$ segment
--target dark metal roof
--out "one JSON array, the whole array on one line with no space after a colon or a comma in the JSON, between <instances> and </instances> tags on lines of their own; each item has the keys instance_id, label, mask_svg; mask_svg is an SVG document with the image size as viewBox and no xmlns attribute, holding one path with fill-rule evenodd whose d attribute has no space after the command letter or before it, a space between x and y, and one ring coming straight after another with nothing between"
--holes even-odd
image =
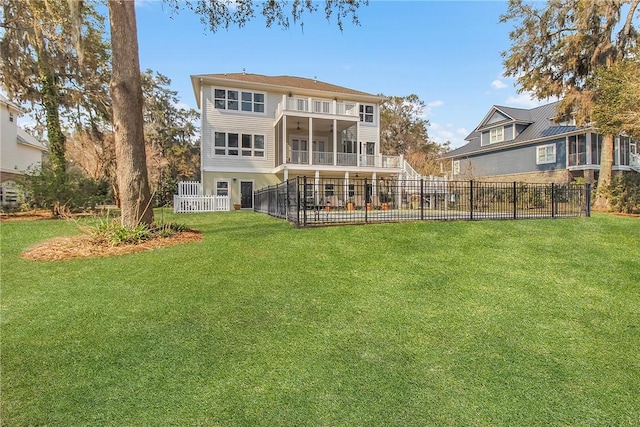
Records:
<instances>
[{"instance_id":1,"label":"dark metal roof","mask_svg":"<svg viewBox=\"0 0 640 427\"><path fill-rule=\"evenodd\" d=\"M577 126L559 126L553 123L552 119L557 116L556 111L559 101L528 110L522 109L499 106L493 106L489 113L490 115L492 111L497 110L513 118L511 122L529 124L515 139L483 146L481 146L479 127L465 138L469 142L463 146L451 151L444 156L446 158L458 157L465 155L481 153L485 151L493 151L497 149L507 148L513 145L526 144L527 141L539 141L546 138L550 139L554 139L561 135L568 134L577 130ZM486 115L483 121L487 119Z\"/></svg>"}]
</instances>

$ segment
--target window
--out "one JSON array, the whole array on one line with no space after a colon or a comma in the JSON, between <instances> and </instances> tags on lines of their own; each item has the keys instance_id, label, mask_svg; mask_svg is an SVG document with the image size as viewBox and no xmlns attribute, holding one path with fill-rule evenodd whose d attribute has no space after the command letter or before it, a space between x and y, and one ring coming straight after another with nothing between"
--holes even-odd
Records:
<instances>
[{"instance_id":1,"label":"window","mask_svg":"<svg viewBox=\"0 0 640 427\"><path fill-rule=\"evenodd\" d=\"M567 137L568 151L568 165L571 166L587 165L587 153L586 134L577 135Z\"/></svg>"},{"instance_id":2,"label":"window","mask_svg":"<svg viewBox=\"0 0 640 427\"><path fill-rule=\"evenodd\" d=\"M614 148L614 152L619 153L619 163L617 161L618 155L614 155L614 164L625 165L629 165L630 142L630 138L625 136L621 136L618 138L619 146Z\"/></svg>"},{"instance_id":3,"label":"window","mask_svg":"<svg viewBox=\"0 0 640 427\"><path fill-rule=\"evenodd\" d=\"M596 165L600 165L600 156L602 144L602 135L596 134L591 134L591 164Z\"/></svg>"},{"instance_id":4,"label":"window","mask_svg":"<svg viewBox=\"0 0 640 427\"><path fill-rule=\"evenodd\" d=\"M265 96L263 93L245 92L241 92L236 90L216 89L214 91L214 107L217 109L223 109L237 111L261 113L265 113Z\"/></svg>"},{"instance_id":5,"label":"window","mask_svg":"<svg viewBox=\"0 0 640 427\"><path fill-rule=\"evenodd\" d=\"M366 155L374 155L375 153L375 142L366 142L365 149Z\"/></svg>"},{"instance_id":6,"label":"window","mask_svg":"<svg viewBox=\"0 0 640 427\"><path fill-rule=\"evenodd\" d=\"M264 135L241 134L233 133L215 132L214 145L214 155L240 156L245 157L265 157L264 144Z\"/></svg>"},{"instance_id":7,"label":"window","mask_svg":"<svg viewBox=\"0 0 640 427\"><path fill-rule=\"evenodd\" d=\"M341 142L339 146L339 150L344 153L356 153L356 145L355 141L345 140Z\"/></svg>"},{"instance_id":8,"label":"window","mask_svg":"<svg viewBox=\"0 0 640 427\"><path fill-rule=\"evenodd\" d=\"M452 167L452 171L453 175L459 175L460 173L460 162L461 161L457 160L453 162Z\"/></svg>"},{"instance_id":9,"label":"window","mask_svg":"<svg viewBox=\"0 0 640 427\"><path fill-rule=\"evenodd\" d=\"M555 163L556 159L556 144L549 144L537 147L536 148L536 163L539 164Z\"/></svg>"},{"instance_id":10,"label":"window","mask_svg":"<svg viewBox=\"0 0 640 427\"><path fill-rule=\"evenodd\" d=\"M13 112L9 112L9 120L10 122L14 122L14 117Z\"/></svg>"},{"instance_id":11,"label":"window","mask_svg":"<svg viewBox=\"0 0 640 427\"><path fill-rule=\"evenodd\" d=\"M365 105L360 105L360 122L369 123L374 123L374 107L373 105L369 105L363 104Z\"/></svg>"},{"instance_id":12,"label":"window","mask_svg":"<svg viewBox=\"0 0 640 427\"><path fill-rule=\"evenodd\" d=\"M331 103L329 101L315 100L313 102L314 108L314 112L321 113L330 113L330 107Z\"/></svg>"},{"instance_id":13,"label":"window","mask_svg":"<svg viewBox=\"0 0 640 427\"><path fill-rule=\"evenodd\" d=\"M221 196L228 197L229 195L229 182L227 181L217 181L216 184L216 196Z\"/></svg>"},{"instance_id":14,"label":"window","mask_svg":"<svg viewBox=\"0 0 640 427\"><path fill-rule=\"evenodd\" d=\"M334 184L325 184L325 195L326 197L330 197L334 195Z\"/></svg>"},{"instance_id":15,"label":"window","mask_svg":"<svg viewBox=\"0 0 640 427\"><path fill-rule=\"evenodd\" d=\"M491 144L504 141L504 129L501 125L500 127L494 128L490 130L490 144Z\"/></svg>"}]
</instances>

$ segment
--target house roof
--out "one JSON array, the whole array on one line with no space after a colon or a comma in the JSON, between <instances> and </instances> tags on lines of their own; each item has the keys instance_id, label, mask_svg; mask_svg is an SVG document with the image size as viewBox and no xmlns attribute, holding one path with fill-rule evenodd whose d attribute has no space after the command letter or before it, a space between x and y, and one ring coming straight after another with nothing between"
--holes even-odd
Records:
<instances>
[{"instance_id":1,"label":"house roof","mask_svg":"<svg viewBox=\"0 0 640 427\"><path fill-rule=\"evenodd\" d=\"M321 80L290 76L268 76L256 74L244 73L224 73L222 74L210 74L192 75L191 78L196 98L199 106L200 100L199 98L200 88L203 83L214 85L215 84L222 84L229 86L243 88L257 88L281 92L294 92L300 94L320 95L322 94L342 98L348 97L353 100L361 100L371 102L381 102L383 97L352 89L320 81Z\"/></svg>"},{"instance_id":2,"label":"house roof","mask_svg":"<svg viewBox=\"0 0 640 427\"><path fill-rule=\"evenodd\" d=\"M33 147L39 149L44 152L48 151L47 147L40 141L25 131L25 130L18 126L17 129L17 142L25 145Z\"/></svg>"},{"instance_id":3,"label":"house roof","mask_svg":"<svg viewBox=\"0 0 640 427\"><path fill-rule=\"evenodd\" d=\"M496 150L509 147L513 145L519 145L534 141L538 142L545 139L551 139L556 138L561 135L566 135L581 129L586 129L573 126L560 126L555 124L552 120L557 115L556 111L559 101L528 110L501 106L493 106L490 111L477 128L464 139L470 141L463 146L451 151L443 157L450 158ZM497 110L514 119L506 122L524 123L528 125L515 139L483 146L481 144L480 138L482 131L487 129L492 126L483 126L488 117Z\"/></svg>"},{"instance_id":4,"label":"house roof","mask_svg":"<svg viewBox=\"0 0 640 427\"><path fill-rule=\"evenodd\" d=\"M2 104L10 107L15 110L20 114L24 113L23 112L21 108L17 105L8 100L1 92L0 94L0 104Z\"/></svg>"}]
</instances>

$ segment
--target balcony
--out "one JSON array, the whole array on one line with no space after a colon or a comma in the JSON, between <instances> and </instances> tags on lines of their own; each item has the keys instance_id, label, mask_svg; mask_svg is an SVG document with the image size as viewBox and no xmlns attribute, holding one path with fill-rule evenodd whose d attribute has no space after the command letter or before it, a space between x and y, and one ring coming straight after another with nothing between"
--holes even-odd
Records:
<instances>
[{"instance_id":1,"label":"balcony","mask_svg":"<svg viewBox=\"0 0 640 427\"><path fill-rule=\"evenodd\" d=\"M284 94L282 100L278 105L276 111L276 119L286 112L318 114L332 116L347 116L355 119L359 118L359 105L355 102L339 102L335 100L295 97L288 97Z\"/></svg>"},{"instance_id":2,"label":"balcony","mask_svg":"<svg viewBox=\"0 0 640 427\"><path fill-rule=\"evenodd\" d=\"M315 151L311 152L311 163L309 163L309 151L289 150L287 164L300 165L327 166L369 167L376 168L402 168L401 157L397 156L373 155L360 155L360 162L358 162L358 155L355 153L336 153L325 151Z\"/></svg>"}]
</instances>

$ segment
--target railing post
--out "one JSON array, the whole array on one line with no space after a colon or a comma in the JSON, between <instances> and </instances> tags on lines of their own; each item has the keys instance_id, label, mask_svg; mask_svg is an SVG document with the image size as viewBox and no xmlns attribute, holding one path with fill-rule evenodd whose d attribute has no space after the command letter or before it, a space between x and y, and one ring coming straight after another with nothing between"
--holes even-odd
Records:
<instances>
[{"instance_id":1,"label":"railing post","mask_svg":"<svg viewBox=\"0 0 640 427\"><path fill-rule=\"evenodd\" d=\"M517 183L515 180L513 183L513 218L514 220L517 219Z\"/></svg>"},{"instance_id":2,"label":"railing post","mask_svg":"<svg viewBox=\"0 0 640 427\"><path fill-rule=\"evenodd\" d=\"M422 177L420 180L420 219L424 221L424 180Z\"/></svg>"},{"instance_id":3,"label":"railing post","mask_svg":"<svg viewBox=\"0 0 640 427\"><path fill-rule=\"evenodd\" d=\"M556 203L555 200L556 197L555 192L556 194L555 188L555 184L553 183L551 183L551 202L552 214L552 218L555 218Z\"/></svg>"},{"instance_id":4,"label":"railing post","mask_svg":"<svg viewBox=\"0 0 640 427\"><path fill-rule=\"evenodd\" d=\"M473 180L470 180L469 183L470 184L469 189L469 196L470 208L469 206L470 214L470 220L473 220L473 209L474 211L473 202L474 197L473 192Z\"/></svg>"},{"instance_id":5,"label":"railing post","mask_svg":"<svg viewBox=\"0 0 640 427\"><path fill-rule=\"evenodd\" d=\"M364 201L365 207L364 205L365 215L365 223L369 222L368 221L368 209L370 205L370 201L367 184L368 181L366 177L364 179Z\"/></svg>"},{"instance_id":6,"label":"railing post","mask_svg":"<svg viewBox=\"0 0 640 427\"><path fill-rule=\"evenodd\" d=\"M307 214L306 197L307 179L306 174L303 178L302 200L303 218L303 226L306 226L307 222Z\"/></svg>"}]
</instances>

